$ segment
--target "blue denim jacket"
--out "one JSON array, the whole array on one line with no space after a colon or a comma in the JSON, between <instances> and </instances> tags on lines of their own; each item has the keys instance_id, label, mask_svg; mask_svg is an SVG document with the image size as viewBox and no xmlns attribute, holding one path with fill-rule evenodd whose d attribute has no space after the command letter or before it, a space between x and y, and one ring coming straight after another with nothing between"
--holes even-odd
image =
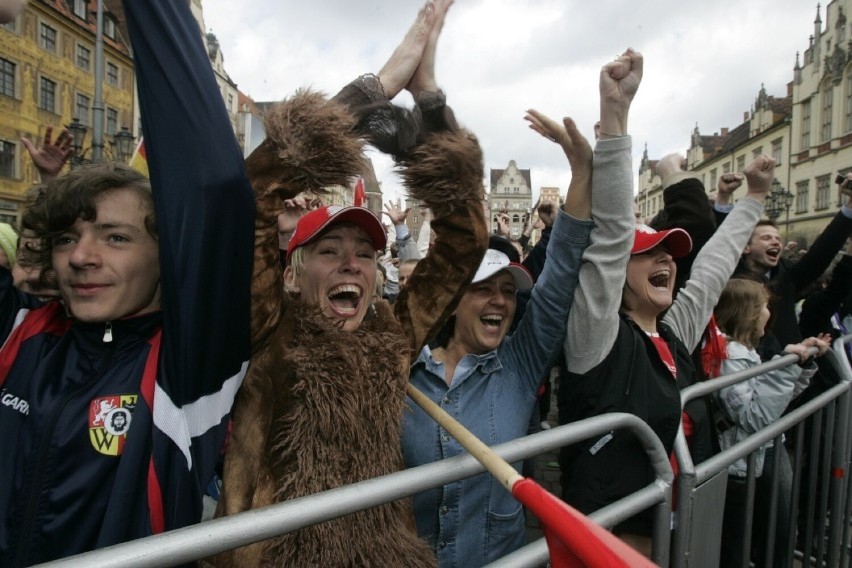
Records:
<instances>
[{"instance_id":1,"label":"blue denim jacket","mask_svg":"<svg viewBox=\"0 0 852 568\"><path fill-rule=\"evenodd\" d=\"M450 387L445 383L443 363L435 361L427 345L411 368L411 382L488 445L498 444L526 435L540 380L553 364L563 342L568 314L578 280L579 267L593 225L591 221L579 221L560 211L554 225L547 251L547 262L534 288L525 315L514 334L505 338L498 349L482 355L467 354L458 364ZM525 541L525 523L521 505L488 473L480 475L415 495L413 501L418 534L429 541L436 553L441 567L472 567L484 565L521 547ZM409 399L403 418L403 451L406 467L412 467L465 453L462 447Z\"/></svg>"}]
</instances>

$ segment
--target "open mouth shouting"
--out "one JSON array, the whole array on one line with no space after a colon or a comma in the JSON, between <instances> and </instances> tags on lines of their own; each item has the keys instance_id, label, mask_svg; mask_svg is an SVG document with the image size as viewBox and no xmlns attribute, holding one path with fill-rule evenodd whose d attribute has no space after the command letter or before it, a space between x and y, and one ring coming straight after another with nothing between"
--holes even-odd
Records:
<instances>
[{"instance_id":1,"label":"open mouth shouting","mask_svg":"<svg viewBox=\"0 0 852 568\"><path fill-rule=\"evenodd\" d=\"M769 261L773 264L777 263L781 255L781 246L773 246L766 249L766 256Z\"/></svg>"},{"instance_id":2,"label":"open mouth shouting","mask_svg":"<svg viewBox=\"0 0 852 568\"><path fill-rule=\"evenodd\" d=\"M331 289L327 294L328 304L332 311L339 317L348 318L356 316L360 305L363 299L363 291L360 286L353 284L341 284Z\"/></svg>"},{"instance_id":3,"label":"open mouth shouting","mask_svg":"<svg viewBox=\"0 0 852 568\"><path fill-rule=\"evenodd\" d=\"M497 314L487 314L480 317L480 320L486 329L486 330L495 332L499 330L504 320L504 316Z\"/></svg>"},{"instance_id":4,"label":"open mouth shouting","mask_svg":"<svg viewBox=\"0 0 852 568\"><path fill-rule=\"evenodd\" d=\"M667 269L663 269L654 272L647 278L652 287L659 290L668 291L671 271Z\"/></svg>"}]
</instances>

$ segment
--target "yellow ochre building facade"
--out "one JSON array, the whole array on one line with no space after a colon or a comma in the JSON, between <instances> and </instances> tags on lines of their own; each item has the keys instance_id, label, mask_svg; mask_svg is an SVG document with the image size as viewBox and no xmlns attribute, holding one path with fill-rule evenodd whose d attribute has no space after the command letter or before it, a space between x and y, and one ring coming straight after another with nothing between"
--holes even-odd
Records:
<instances>
[{"instance_id":1,"label":"yellow ochre building facade","mask_svg":"<svg viewBox=\"0 0 852 568\"><path fill-rule=\"evenodd\" d=\"M37 172L20 140L23 136L40 142L47 126L53 126L56 135L75 118L88 129L82 151L82 158L90 159L93 117L95 66L96 0L32 0L14 22L0 26L0 222L16 222L20 214L25 192L39 181ZM110 158L115 150L111 144L114 134L126 126L134 132L134 78L128 38L120 2L116 0L104 0L104 70L103 74L104 126L104 158Z\"/></svg>"}]
</instances>

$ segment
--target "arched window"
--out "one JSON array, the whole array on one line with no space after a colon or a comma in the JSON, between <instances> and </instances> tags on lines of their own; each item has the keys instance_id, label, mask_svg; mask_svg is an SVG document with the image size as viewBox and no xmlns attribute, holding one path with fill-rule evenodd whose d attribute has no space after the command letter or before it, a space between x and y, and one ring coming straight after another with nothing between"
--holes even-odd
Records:
<instances>
[{"instance_id":1,"label":"arched window","mask_svg":"<svg viewBox=\"0 0 852 568\"><path fill-rule=\"evenodd\" d=\"M520 221L519 215L515 214L514 216L513 214L512 221L515 223L519 223Z\"/></svg>"}]
</instances>

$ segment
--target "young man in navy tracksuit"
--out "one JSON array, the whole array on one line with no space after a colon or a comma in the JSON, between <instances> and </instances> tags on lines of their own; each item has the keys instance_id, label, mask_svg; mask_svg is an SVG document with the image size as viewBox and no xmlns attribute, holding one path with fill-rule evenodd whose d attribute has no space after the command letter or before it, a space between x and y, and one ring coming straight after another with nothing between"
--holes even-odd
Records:
<instances>
[{"instance_id":1,"label":"young man in navy tracksuit","mask_svg":"<svg viewBox=\"0 0 852 568\"><path fill-rule=\"evenodd\" d=\"M139 0L124 3L133 46L153 198L144 179L119 166L101 165L54 180L26 217L44 240L45 251L33 253L58 285L64 301L39 306L13 288L9 270L0 269L0 406L0 566L18 566L47 561L194 523L200 520L202 497L221 452L234 396L244 375L249 354L249 289L252 259L254 202L238 147L188 3L169 0Z\"/></svg>"}]
</instances>

